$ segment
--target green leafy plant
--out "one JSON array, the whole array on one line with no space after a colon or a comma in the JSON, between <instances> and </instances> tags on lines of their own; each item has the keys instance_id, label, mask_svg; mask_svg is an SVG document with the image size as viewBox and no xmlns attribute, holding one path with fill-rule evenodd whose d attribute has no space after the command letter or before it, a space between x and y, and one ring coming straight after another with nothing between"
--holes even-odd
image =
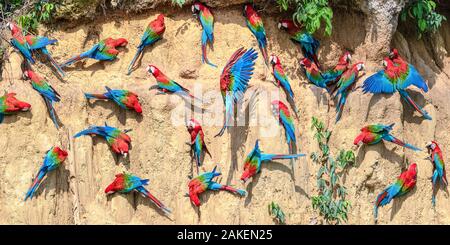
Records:
<instances>
[{"instance_id":1,"label":"green leafy plant","mask_svg":"<svg viewBox=\"0 0 450 245\"><path fill-rule=\"evenodd\" d=\"M52 13L55 9L55 4L47 0L26 1L24 0L11 0L0 4L0 8L6 19L11 17L15 19L19 25L23 28L24 32L35 32L40 24L38 23L48 22L51 18ZM17 12L15 11L19 12L18 16L13 15Z\"/></svg>"},{"instance_id":2,"label":"green leafy plant","mask_svg":"<svg viewBox=\"0 0 450 245\"><path fill-rule=\"evenodd\" d=\"M291 7L295 9L295 11L293 15L293 19L302 25L308 32L312 34L316 32L321 27L321 23L325 23L325 29L324 31L326 35L331 35L332 31L332 26L333 10L329 5L328 0L277 0L277 4L279 5L281 10L287 11Z\"/></svg>"},{"instance_id":3,"label":"green leafy plant","mask_svg":"<svg viewBox=\"0 0 450 245\"><path fill-rule=\"evenodd\" d=\"M432 33L438 30L442 23L442 21L446 21L446 17L436 12L435 11L436 5L435 1L431 0L414 0L409 2L401 12L400 17L402 21L407 21L408 17L416 22L416 26L420 39L423 34L428 33Z\"/></svg>"},{"instance_id":4,"label":"green leafy plant","mask_svg":"<svg viewBox=\"0 0 450 245\"><path fill-rule=\"evenodd\" d=\"M336 160L331 155L328 143L332 132L325 128L325 124L313 116L312 121L311 129L316 131L313 138L318 142L320 153L315 152L311 154L311 158L315 163L320 165L316 178L319 192L317 196L312 196L312 205L315 210L319 210L320 215L322 215L327 223L334 224L339 224L343 221L346 222L348 218L348 211L351 206L350 202L346 200L347 191L341 180L346 168L355 162L355 156L352 150L340 150Z\"/></svg>"},{"instance_id":5,"label":"green leafy plant","mask_svg":"<svg viewBox=\"0 0 450 245\"><path fill-rule=\"evenodd\" d=\"M269 215L270 215L280 224L285 224L285 215L283 211L282 211L280 206L276 203L272 201L268 206L269 210Z\"/></svg>"},{"instance_id":6,"label":"green leafy plant","mask_svg":"<svg viewBox=\"0 0 450 245\"><path fill-rule=\"evenodd\" d=\"M174 5L178 5L179 7L183 7L184 3L185 5L185 0L172 0L172 4Z\"/></svg>"}]
</instances>

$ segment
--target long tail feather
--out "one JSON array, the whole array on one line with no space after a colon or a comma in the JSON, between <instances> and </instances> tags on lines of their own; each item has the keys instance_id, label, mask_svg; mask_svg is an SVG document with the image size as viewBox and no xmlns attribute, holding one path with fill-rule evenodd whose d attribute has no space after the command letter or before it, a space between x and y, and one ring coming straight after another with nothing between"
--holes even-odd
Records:
<instances>
[{"instance_id":1,"label":"long tail feather","mask_svg":"<svg viewBox=\"0 0 450 245\"><path fill-rule=\"evenodd\" d=\"M44 177L46 173L46 171L42 169L40 169L38 174L30 187L26 194L26 196L24 200L25 202L28 198L32 199L35 192L39 186Z\"/></svg>"},{"instance_id":2,"label":"long tail feather","mask_svg":"<svg viewBox=\"0 0 450 245\"><path fill-rule=\"evenodd\" d=\"M342 113L344 106L346 102L346 98L347 94L346 93L342 93L340 98L339 101L338 106L336 108L336 124L339 121L342 115Z\"/></svg>"},{"instance_id":3,"label":"long tail feather","mask_svg":"<svg viewBox=\"0 0 450 245\"><path fill-rule=\"evenodd\" d=\"M220 131L215 137L220 136L222 136L225 131L226 128L228 128L231 121L232 116L234 112L234 110L232 96L227 93L225 100L225 111L224 120L224 124L221 130Z\"/></svg>"},{"instance_id":4,"label":"long tail feather","mask_svg":"<svg viewBox=\"0 0 450 245\"><path fill-rule=\"evenodd\" d=\"M167 215L171 213L172 212L170 208L167 207L155 197L146 189L143 187L141 186L136 189L137 190L145 196L147 197L159 208Z\"/></svg>"},{"instance_id":5,"label":"long tail feather","mask_svg":"<svg viewBox=\"0 0 450 245\"><path fill-rule=\"evenodd\" d=\"M144 47L139 47L129 66L128 67L128 71L127 75L130 75L134 67L134 65L137 59L140 55L142 52Z\"/></svg>"},{"instance_id":6,"label":"long tail feather","mask_svg":"<svg viewBox=\"0 0 450 245\"><path fill-rule=\"evenodd\" d=\"M56 113L52 103L53 102L48 99L44 97L43 97L48 110L50 116L57 129L59 129L59 125L56 117Z\"/></svg>"},{"instance_id":7,"label":"long tail feather","mask_svg":"<svg viewBox=\"0 0 450 245\"><path fill-rule=\"evenodd\" d=\"M391 142L401 146L404 147L408 148L415 151L421 151L421 149L414 146L410 144L404 142L400 140L389 134L389 135L383 137L383 139L384 139Z\"/></svg>"},{"instance_id":8,"label":"long tail feather","mask_svg":"<svg viewBox=\"0 0 450 245\"><path fill-rule=\"evenodd\" d=\"M402 97L403 98L417 111L421 114L422 114L424 118L428 120L432 120L432 118L425 110L415 103L409 95L405 90L399 90L399 92Z\"/></svg>"},{"instance_id":9,"label":"long tail feather","mask_svg":"<svg viewBox=\"0 0 450 245\"><path fill-rule=\"evenodd\" d=\"M302 153L298 154L293 154L289 155L283 154L269 154L261 153L261 161L270 161L280 159L294 159L305 156L307 155Z\"/></svg>"},{"instance_id":10,"label":"long tail feather","mask_svg":"<svg viewBox=\"0 0 450 245\"><path fill-rule=\"evenodd\" d=\"M48 60L51 64L57 71L60 75L62 77L66 76L65 75L65 72L63 71L61 67L53 58L46 48L42 48L41 50L44 55L46 55L46 56Z\"/></svg>"},{"instance_id":11,"label":"long tail feather","mask_svg":"<svg viewBox=\"0 0 450 245\"><path fill-rule=\"evenodd\" d=\"M201 43L202 49L202 62L207 64L213 67L217 68L217 65L211 63L207 57L207 44L208 38L207 34L205 30L203 30L202 35L202 39ZM211 40L211 44L212 46L212 42Z\"/></svg>"},{"instance_id":12,"label":"long tail feather","mask_svg":"<svg viewBox=\"0 0 450 245\"><path fill-rule=\"evenodd\" d=\"M108 99L108 97L103 94L98 94L84 93L85 97L88 99Z\"/></svg>"},{"instance_id":13,"label":"long tail feather","mask_svg":"<svg viewBox=\"0 0 450 245\"><path fill-rule=\"evenodd\" d=\"M65 67L77 62L86 58L88 57L83 57L80 55L76 55L78 56L75 56L66 61L62 64L61 63L61 67Z\"/></svg>"}]
</instances>

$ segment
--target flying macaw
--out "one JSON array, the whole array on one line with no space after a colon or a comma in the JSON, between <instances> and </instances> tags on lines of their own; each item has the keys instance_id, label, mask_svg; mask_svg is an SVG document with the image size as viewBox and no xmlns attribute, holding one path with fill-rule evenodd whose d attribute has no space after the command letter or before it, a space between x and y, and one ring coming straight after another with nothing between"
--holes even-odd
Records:
<instances>
[{"instance_id":1,"label":"flying macaw","mask_svg":"<svg viewBox=\"0 0 450 245\"><path fill-rule=\"evenodd\" d=\"M390 56L393 58L386 57L383 61L384 70L381 70L369 77L364 81L363 90L364 93L370 92L375 94L384 93L392 94L398 91L404 100L409 104L417 111L422 114L425 119L432 120L431 116L424 110L414 102L407 92L406 88L413 85L419 88L424 92L428 92L428 86L415 68L411 65L407 63L399 56L397 51L394 49Z\"/></svg>"},{"instance_id":2,"label":"flying macaw","mask_svg":"<svg viewBox=\"0 0 450 245\"><path fill-rule=\"evenodd\" d=\"M57 129L58 128L59 130L59 125L56 117L56 113L54 108L53 106L53 102L59 102L60 100L60 96L52 86L47 83L47 81L31 70L25 70L23 74L25 79L30 79L32 87L42 96L46 105L51 118Z\"/></svg>"},{"instance_id":3,"label":"flying macaw","mask_svg":"<svg viewBox=\"0 0 450 245\"><path fill-rule=\"evenodd\" d=\"M68 153L60 148L58 147L52 147L46 154L43 164L39 170L32 184L26 194L25 201L29 198L32 199L35 192L39 186L46 174L51 171L56 169L57 168L64 162L68 155Z\"/></svg>"},{"instance_id":4,"label":"flying macaw","mask_svg":"<svg viewBox=\"0 0 450 245\"><path fill-rule=\"evenodd\" d=\"M197 165L197 171L199 166L201 166L201 155L203 151L204 150L211 158L211 155L206 146L206 144L204 138L204 133L202 128L199 122L192 118L187 124L187 129L190 134L191 138L190 143L193 150L194 157L196 161Z\"/></svg>"},{"instance_id":5,"label":"flying macaw","mask_svg":"<svg viewBox=\"0 0 450 245\"><path fill-rule=\"evenodd\" d=\"M443 185L447 186L448 182L446 176L445 167L443 159L442 152L436 141L432 141L427 143L426 147L428 150L429 155L430 153L430 160L432 161L434 169L432 179L433 188L432 203L434 207L435 205L435 198L437 187L438 181L439 179L440 184Z\"/></svg>"},{"instance_id":6,"label":"flying macaw","mask_svg":"<svg viewBox=\"0 0 450 245\"><path fill-rule=\"evenodd\" d=\"M328 80L332 80L333 84L332 85L330 81L330 86L333 85L338 82L342 74L346 71L347 71L351 60L351 54L347 51L345 51L341 57L340 57L338 62L334 68L326 71L322 72L322 76ZM332 88L331 94L333 94L336 88Z\"/></svg>"},{"instance_id":7,"label":"flying macaw","mask_svg":"<svg viewBox=\"0 0 450 245\"><path fill-rule=\"evenodd\" d=\"M91 49L73 57L63 63L60 67L65 67L84 59L89 58L101 61L114 61L119 53L119 51L115 48L120 47L125 47L128 43L127 39L122 38L114 39L109 37L105 39L94 45Z\"/></svg>"},{"instance_id":8,"label":"flying macaw","mask_svg":"<svg viewBox=\"0 0 450 245\"><path fill-rule=\"evenodd\" d=\"M310 60L313 60L317 67L320 69L320 65L317 58L317 52L320 45L319 41L310 34L306 32L302 32L298 26L291 20L287 19L279 20L278 28L287 31L290 36L291 36L291 40L295 43L300 44L302 51L304 56Z\"/></svg>"},{"instance_id":9,"label":"flying macaw","mask_svg":"<svg viewBox=\"0 0 450 245\"><path fill-rule=\"evenodd\" d=\"M226 128L228 128L231 119L234 113L234 104L237 104L239 100L243 98L243 96L247 89L249 81L253 73L255 62L258 56L257 52L252 48L248 50L240 48L233 54L223 69L220 79L220 87L221 93L225 107L224 125L220 131L215 137L222 136Z\"/></svg>"},{"instance_id":10,"label":"flying macaw","mask_svg":"<svg viewBox=\"0 0 450 245\"><path fill-rule=\"evenodd\" d=\"M201 43L202 49L202 62L217 68L217 65L211 63L207 57L207 44L209 43L210 46L213 47L214 39L214 17L208 7L203 4L199 2L194 2L192 6L192 11L194 15L198 17L203 30L202 31Z\"/></svg>"},{"instance_id":11,"label":"flying macaw","mask_svg":"<svg viewBox=\"0 0 450 245\"><path fill-rule=\"evenodd\" d=\"M296 145L296 138L295 133L294 120L292 116L289 111L288 107L282 102L278 100L274 100L271 104L273 114L282 126L284 127L285 131L286 140L289 147L289 152L291 153Z\"/></svg>"},{"instance_id":12,"label":"flying macaw","mask_svg":"<svg viewBox=\"0 0 450 245\"><path fill-rule=\"evenodd\" d=\"M15 97L16 93L4 93L6 94L1 97L0 98L0 123L2 123L5 115L10 115L16 113L20 111L28 111L31 107L31 105L25 102L19 100Z\"/></svg>"},{"instance_id":13,"label":"flying macaw","mask_svg":"<svg viewBox=\"0 0 450 245\"><path fill-rule=\"evenodd\" d=\"M359 62L355 64L351 67L351 68L347 70L341 75L339 80L337 84L337 90L336 97L340 95L339 101L337 106L336 109L336 123L340 120L342 113L343 108L346 102L347 97L351 91L355 88L356 82L357 77L358 79L359 71L360 71L364 69L364 64L363 62Z\"/></svg>"},{"instance_id":14,"label":"flying macaw","mask_svg":"<svg viewBox=\"0 0 450 245\"><path fill-rule=\"evenodd\" d=\"M217 166L210 172L206 172L194 178L190 181L188 185L189 189L189 196L191 201L195 206L199 207L201 204L198 195L208 190L225 190L241 196L246 196L246 191L234 188L230 186L224 185L218 183L213 181L213 177L214 178L221 175L221 173L216 171Z\"/></svg>"},{"instance_id":15,"label":"flying macaw","mask_svg":"<svg viewBox=\"0 0 450 245\"><path fill-rule=\"evenodd\" d=\"M149 179L142 179L138 177L131 174L126 173L123 173L115 175L115 180L105 189L105 193L108 195L112 194L116 192L123 193L129 193L134 190L140 193L145 197L148 198L159 208L167 215L171 214L171 209L166 206L161 202L147 190L144 186L148 185Z\"/></svg>"},{"instance_id":16,"label":"flying macaw","mask_svg":"<svg viewBox=\"0 0 450 245\"><path fill-rule=\"evenodd\" d=\"M255 146L251 152L248 155L245 160L244 167L244 171L240 179L245 183L248 179L254 176L260 172L261 170L261 163L264 162L269 162L273 160L282 159L296 159L299 157L305 156L305 154L293 154L289 155L279 154L270 154L262 153L259 147L259 140L256 140Z\"/></svg>"},{"instance_id":17,"label":"flying macaw","mask_svg":"<svg viewBox=\"0 0 450 245\"><path fill-rule=\"evenodd\" d=\"M271 63L273 69L273 73L272 73L276 82L276 84L279 88L281 86L286 94L287 99L293 102L294 102L294 94L290 85L290 82L281 65L280 59L275 55L271 55L270 58L270 65ZM293 108L295 112L299 112L295 105L295 103L293 103Z\"/></svg>"},{"instance_id":18,"label":"flying macaw","mask_svg":"<svg viewBox=\"0 0 450 245\"><path fill-rule=\"evenodd\" d=\"M87 129L80 132L73 136L77 138L84 135L89 135L94 136L96 135L105 138L108 144L111 148L114 153L122 155L126 158L129 151L131 140L130 136L126 134L131 131L131 129L122 131L116 128L108 126L105 122L105 126L92 126Z\"/></svg>"},{"instance_id":19,"label":"flying macaw","mask_svg":"<svg viewBox=\"0 0 450 245\"><path fill-rule=\"evenodd\" d=\"M164 14L159 14L156 19L150 22L147 27L142 37L141 36L141 41L138 47L137 46L138 49L135 55L128 68L128 72L127 75L130 75L137 59L141 54L146 46L148 46L152 45L158 41L162 39L162 36L165 30L164 18Z\"/></svg>"},{"instance_id":20,"label":"flying macaw","mask_svg":"<svg viewBox=\"0 0 450 245\"><path fill-rule=\"evenodd\" d=\"M152 65L148 65L146 69L149 73L153 75L157 82L157 85L150 86L150 90L155 89L159 90L158 94L174 93L179 95L183 97L186 97L201 101L201 100L191 94L189 90L183 87L179 84L173 80L169 78L159 70L156 66Z\"/></svg>"},{"instance_id":21,"label":"flying macaw","mask_svg":"<svg viewBox=\"0 0 450 245\"><path fill-rule=\"evenodd\" d=\"M103 94L95 94L85 93L85 97L88 99L99 99L112 100L122 108L125 109L134 110L138 113L141 114L142 112L142 108L139 102L139 100L138 95L134 93L127 90L111 90L108 86L104 86L107 91L107 92Z\"/></svg>"},{"instance_id":22,"label":"flying macaw","mask_svg":"<svg viewBox=\"0 0 450 245\"><path fill-rule=\"evenodd\" d=\"M391 202L391 200L397 197L403 196L414 188L416 184L417 174L417 164L414 163L409 166L408 170L402 172L400 176L397 178L396 182L389 186L382 192L378 195L375 203L374 210L374 216L376 221L378 214L378 208L386 205Z\"/></svg>"},{"instance_id":23,"label":"flying macaw","mask_svg":"<svg viewBox=\"0 0 450 245\"><path fill-rule=\"evenodd\" d=\"M9 22L8 21L7 26L10 30L12 35L12 37L10 41L13 47L14 47L23 55L26 60L32 64L35 64L35 61L32 56L32 52L29 45L28 44L20 29L15 23Z\"/></svg>"},{"instance_id":24,"label":"flying macaw","mask_svg":"<svg viewBox=\"0 0 450 245\"><path fill-rule=\"evenodd\" d=\"M267 41L266 34L262 19L261 18L255 10L251 4L245 4L244 7L243 15L245 16L247 26L255 37L256 38L265 63L268 68L269 65L268 61L267 46Z\"/></svg>"},{"instance_id":25,"label":"flying macaw","mask_svg":"<svg viewBox=\"0 0 450 245\"><path fill-rule=\"evenodd\" d=\"M356 137L354 141L354 145L358 145L359 146L363 144L373 145L385 140L410 149L416 151L421 151L421 149L409 144L405 143L391 135L390 132L393 129L394 123L389 125L377 124L367 126L362 128L360 134Z\"/></svg>"},{"instance_id":26,"label":"flying macaw","mask_svg":"<svg viewBox=\"0 0 450 245\"><path fill-rule=\"evenodd\" d=\"M308 58L303 58L300 62L300 64L308 80L313 84L318 87L326 89L329 93L331 92L329 88L329 86L333 80L332 78L325 78L322 74L318 66Z\"/></svg>"}]
</instances>

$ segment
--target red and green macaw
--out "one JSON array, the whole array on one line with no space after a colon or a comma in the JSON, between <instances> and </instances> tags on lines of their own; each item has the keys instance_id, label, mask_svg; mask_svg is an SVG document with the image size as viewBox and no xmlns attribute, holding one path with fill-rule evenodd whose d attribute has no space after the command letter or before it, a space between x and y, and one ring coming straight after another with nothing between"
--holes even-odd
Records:
<instances>
[{"instance_id":1,"label":"red and green macaw","mask_svg":"<svg viewBox=\"0 0 450 245\"><path fill-rule=\"evenodd\" d=\"M261 18L255 10L251 4L245 4L244 7L243 15L245 16L246 20L247 27L248 27L257 40L259 48L261 51L266 66L269 66L268 60L267 47L267 41L266 34L262 19Z\"/></svg>"},{"instance_id":2,"label":"red and green macaw","mask_svg":"<svg viewBox=\"0 0 450 245\"><path fill-rule=\"evenodd\" d=\"M246 191L234 188L230 186L224 185L218 183L213 181L214 178L221 175L221 173L216 171L217 166L210 172L206 172L194 178L190 181L188 185L189 191L189 196L191 201L194 205L198 207L201 205L199 197L200 194L208 190L225 190L241 196L246 196Z\"/></svg>"},{"instance_id":3,"label":"red and green macaw","mask_svg":"<svg viewBox=\"0 0 450 245\"><path fill-rule=\"evenodd\" d=\"M399 56L397 51L394 48L389 57L384 58L383 62L384 70L381 70L369 77L364 81L363 90L364 93L374 93L372 94L385 93L391 94L398 91L404 100L409 104L417 111L422 114L425 119L432 120L431 116L424 110L414 102L407 92L406 88L413 85L419 88L424 92L428 92L428 86L415 68L406 62Z\"/></svg>"},{"instance_id":4,"label":"red and green macaw","mask_svg":"<svg viewBox=\"0 0 450 245\"><path fill-rule=\"evenodd\" d=\"M46 56L48 60L61 76L64 78L65 74L59 65L53 58L45 46L54 44L58 41L55 39L50 39L46 37L41 36L37 36L29 34L24 37L21 30L15 23L9 22L7 25L10 29L13 37L11 41L12 45L18 49L32 65L36 62L34 60L32 57L33 52L39 51Z\"/></svg>"},{"instance_id":5,"label":"red and green macaw","mask_svg":"<svg viewBox=\"0 0 450 245\"><path fill-rule=\"evenodd\" d=\"M340 57L338 62L334 68L326 71L322 72L322 76L328 80L332 80L332 82L330 82L329 87L334 87L330 90L332 95L335 91L336 87L334 86L339 80L341 76L344 72L348 70L348 66L350 65L351 57L351 56L350 52L346 51Z\"/></svg>"},{"instance_id":6,"label":"red and green macaw","mask_svg":"<svg viewBox=\"0 0 450 245\"><path fill-rule=\"evenodd\" d=\"M129 129L122 131L116 128L108 126L105 122L105 126L92 126L87 129L80 132L73 136L77 138L84 135L99 136L105 138L108 144L111 148L114 153L122 155L125 157L128 155L131 142L131 137L126 134L132 130Z\"/></svg>"},{"instance_id":7,"label":"red and green macaw","mask_svg":"<svg viewBox=\"0 0 450 245\"><path fill-rule=\"evenodd\" d=\"M269 59L273 69L273 73L272 73L276 82L276 84L279 88L281 86L286 94L287 99L290 101L294 102L294 94L290 85L289 79L288 78L281 65L280 59L275 55L271 55ZM298 110L293 102L293 104L294 110L297 114Z\"/></svg>"},{"instance_id":8,"label":"red and green macaw","mask_svg":"<svg viewBox=\"0 0 450 245\"><path fill-rule=\"evenodd\" d=\"M243 97L248 87L249 80L250 80L253 73L255 62L258 56L257 52L252 48L248 50L240 48L232 55L223 69L220 79L220 87L221 93L225 107L224 125L220 131L215 137L222 136L225 131L225 129L229 127L230 121L234 113L234 105L238 103Z\"/></svg>"},{"instance_id":9,"label":"red and green macaw","mask_svg":"<svg viewBox=\"0 0 450 245\"><path fill-rule=\"evenodd\" d=\"M347 70L341 75L336 87L337 89L336 97L340 95L339 101L337 106L336 109L336 123L340 120L342 113L343 108L346 102L347 97L351 91L353 91L355 87L357 78L358 78L359 72L365 68L363 62L359 62L355 64L351 67L351 68Z\"/></svg>"},{"instance_id":10,"label":"red and green macaw","mask_svg":"<svg viewBox=\"0 0 450 245\"><path fill-rule=\"evenodd\" d=\"M436 141L432 141L427 143L426 147L428 150L429 155L430 153L430 160L432 161L434 169L433 171L432 180L433 188L432 203L434 207L435 205L435 197L437 189L438 181L439 179L440 184L443 185L447 186L448 184L448 180L447 182L445 167L442 152Z\"/></svg>"},{"instance_id":11,"label":"red and green macaw","mask_svg":"<svg viewBox=\"0 0 450 245\"><path fill-rule=\"evenodd\" d=\"M413 163L409 167L407 171L402 172L400 176L397 178L396 182L389 186L382 192L378 195L375 203L374 210L374 216L376 221L378 214L378 208L386 205L391 202L391 200L397 197L403 196L414 188L416 184L417 176L417 164Z\"/></svg>"},{"instance_id":12,"label":"red and green macaw","mask_svg":"<svg viewBox=\"0 0 450 245\"><path fill-rule=\"evenodd\" d=\"M30 79L32 87L42 96L46 105L51 118L57 129L59 126L56 116L56 112L53 106L53 102L59 102L60 100L60 96L52 86L47 83L47 81L31 70L30 69L24 71L23 75L25 79Z\"/></svg>"},{"instance_id":13,"label":"red and green macaw","mask_svg":"<svg viewBox=\"0 0 450 245\"><path fill-rule=\"evenodd\" d=\"M284 19L279 21L278 28L287 31L290 36L291 36L291 40L295 43L299 44L302 50L304 56L310 60L314 61L315 65L320 69L320 65L318 61L317 54L318 49L320 45L319 41L310 34L306 32L300 30L300 29L292 20L288 19Z\"/></svg>"},{"instance_id":14,"label":"red and green macaw","mask_svg":"<svg viewBox=\"0 0 450 245\"><path fill-rule=\"evenodd\" d=\"M12 35L12 37L10 41L13 47L14 47L23 55L26 60L32 64L35 64L35 61L32 56L32 52L28 43L27 42L20 29L15 23L9 22L8 21L7 26L10 30Z\"/></svg>"},{"instance_id":15,"label":"red and green macaw","mask_svg":"<svg viewBox=\"0 0 450 245\"><path fill-rule=\"evenodd\" d=\"M261 170L261 162L268 162L279 159L296 159L299 157L305 156L305 154L293 154L289 155L281 154L270 154L262 153L259 147L259 140L256 140L255 146L251 152L248 155L245 160L244 167L244 171L240 179L245 183L248 179L258 174Z\"/></svg>"},{"instance_id":16,"label":"red and green macaw","mask_svg":"<svg viewBox=\"0 0 450 245\"><path fill-rule=\"evenodd\" d=\"M157 89L159 94L174 93L179 95L183 97L186 97L201 101L201 100L192 95L189 90L183 87L179 84L173 80L169 78L156 67L157 66L152 65L148 65L146 69L149 73L153 75L157 82L157 85L150 86L150 90L155 89Z\"/></svg>"},{"instance_id":17,"label":"red and green macaw","mask_svg":"<svg viewBox=\"0 0 450 245\"><path fill-rule=\"evenodd\" d=\"M197 164L197 171L199 166L201 166L201 158L203 150L205 152L211 157L211 155L207 148L204 138L204 133L202 128L199 122L192 118L187 124L187 129L191 137L190 143L193 151L193 154Z\"/></svg>"},{"instance_id":18,"label":"red and green macaw","mask_svg":"<svg viewBox=\"0 0 450 245\"><path fill-rule=\"evenodd\" d=\"M130 75L137 59L141 54L146 46L148 46L152 45L158 41L162 39L162 36L165 31L164 15L163 14L159 14L156 19L150 22L144 32L143 36L141 37L141 41L138 47L137 46L138 49L135 55L128 68L128 73L126 74Z\"/></svg>"},{"instance_id":19,"label":"red and green macaw","mask_svg":"<svg viewBox=\"0 0 450 245\"><path fill-rule=\"evenodd\" d=\"M119 52L116 47L125 47L128 43L127 39L122 38L114 39L109 37L96 44L90 49L78 55L74 56L62 64L61 67L65 67L77 62L81 60L89 58L101 61L111 61L115 60Z\"/></svg>"},{"instance_id":20,"label":"red and green macaw","mask_svg":"<svg viewBox=\"0 0 450 245\"><path fill-rule=\"evenodd\" d=\"M361 133L356 137L353 144L359 146L363 144L373 145L378 143L383 140L388 141L415 151L421 151L421 149L409 144L405 143L391 135L390 132L393 128L394 124L387 125L379 124L369 125L361 129Z\"/></svg>"},{"instance_id":21,"label":"red and green macaw","mask_svg":"<svg viewBox=\"0 0 450 245\"><path fill-rule=\"evenodd\" d=\"M282 102L278 100L274 100L271 104L272 108L272 111L274 115L281 125L284 127L285 131L286 140L289 147L289 153L293 152L293 151L296 146L296 140L294 122L293 116L291 115L287 106Z\"/></svg>"},{"instance_id":22,"label":"red and green macaw","mask_svg":"<svg viewBox=\"0 0 450 245\"><path fill-rule=\"evenodd\" d=\"M217 65L211 63L207 57L207 44L209 43L210 46L213 47L214 39L214 17L212 13L207 6L199 2L194 2L192 6L192 11L195 17L196 15L202 27L201 48L202 46L202 62L217 68Z\"/></svg>"},{"instance_id":23,"label":"red and green macaw","mask_svg":"<svg viewBox=\"0 0 450 245\"><path fill-rule=\"evenodd\" d=\"M138 177L131 174L126 173L123 173L115 175L115 180L105 189L105 193L108 195L112 194L116 192L123 193L129 193L133 191L136 191L140 193L145 197L150 199L153 203L167 215L171 214L171 209L166 206L148 191L144 186L148 185L149 179L142 179Z\"/></svg>"},{"instance_id":24,"label":"red and green macaw","mask_svg":"<svg viewBox=\"0 0 450 245\"><path fill-rule=\"evenodd\" d=\"M21 111L26 111L30 110L31 106L31 105L25 102L19 100L15 97L16 93L4 93L6 94L1 97L0 98L0 123L2 123L5 115L11 115Z\"/></svg>"},{"instance_id":25,"label":"red and green macaw","mask_svg":"<svg viewBox=\"0 0 450 245\"><path fill-rule=\"evenodd\" d=\"M329 93L331 92L329 88L330 85L333 80L332 78L325 78L322 74L318 66L311 60L307 58L303 58L300 62L300 64L308 80L313 84L318 87L326 89Z\"/></svg>"},{"instance_id":26,"label":"red and green macaw","mask_svg":"<svg viewBox=\"0 0 450 245\"><path fill-rule=\"evenodd\" d=\"M134 93L127 90L113 90L108 87L108 86L104 86L107 91L107 92L103 94L97 94L85 93L85 97L88 99L97 99L112 100L122 108L125 109L134 110L138 113L141 114L142 112L142 108L139 102L139 100L138 95Z\"/></svg>"},{"instance_id":27,"label":"red and green macaw","mask_svg":"<svg viewBox=\"0 0 450 245\"><path fill-rule=\"evenodd\" d=\"M58 147L53 147L48 151L47 152L44 161L35 178L29 189L26 194L25 201L29 198L32 199L35 192L39 186L46 174L51 171L56 169L57 168L64 162L68 155L68 153L60 148Z\"/></svg>"}]
</instances>

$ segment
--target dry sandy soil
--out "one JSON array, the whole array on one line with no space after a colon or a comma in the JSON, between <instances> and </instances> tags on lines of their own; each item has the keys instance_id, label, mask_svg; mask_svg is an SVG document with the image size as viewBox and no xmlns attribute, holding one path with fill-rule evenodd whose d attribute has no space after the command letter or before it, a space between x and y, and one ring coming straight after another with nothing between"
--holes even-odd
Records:
<instances>
[{"instance_id":1,"label":"dry sandy soil","mask_svg":"<svg viewBox=\"0 0 450 245\"><path fill-rule=\"evenodd\" d=\"M264 165L261 173L245 186L239 180L243 166L243 160L259 138L262 150L271 153L287 153L283 129L275 124L268 102L264 94L277 91L264 67L263 59L258 58L248 94L248 98L257 90L255 107L249 109L255 115L248 123L231 129L223 137L213 138L220 128L222 111L212 115L206 114L203 120L206 142L212 155L204 160L204 170L211 170L217 163L223 174L218 181L248 190L248 195L242 198L226 192L208 192L201 197L202 207L195 209L185 195L192 167L188 144L189 136L184 125L173 123L177 110L184 116L184 103L175 96L159 95L147 89L156 82L143 68L148 64L154 64L170 77L190 89L216 94L219 90L219 77L223 67L233 52L240 47L257 48L256 41L245 25L240 7L229 7L215 11L215 50L209 52L209 58L220 67L216 69L201 63L200 38L200 26L187 8L173 12L166 12L166 30L163 41L146 50L139 68L127 77L126 69L133 56L144 28L159 12L152 10L134 16L118 14L76 24L62 23L44 34L59 40L58 44L49 48L55 59L62 62L73 55L87 49L101 39L108 37L126 37L129 41L128 47L122 50L117 61L102 64L91 60L69 67L65 80L58 80L46 65L38 64L33 68L46 77L63 98L55 107L63 127L58 132L51 121L41 98L26 81L21 80L20 62L22 58L10 49L10 61L5 64L0 90L17 92L19 98L32 104L31 112L6 117L4 123L0 125L0 197L0 223L9 224L272 224L274 220L268 215L267 205L272 201L278 202L286 214L287 224L322 223L321 217L312 209L310 197L317 194L315 176L318 168L307 156L295 162L294 176L289 161L280 161ZM333 35L329 37L318 36L321 41L319 58L326 68L333 66L344 48L353 52L353 61L366 61L366 74L358 83L381 67L381 59L388 51L390 43L419 70L428 83L430 91L425 94L411 88L412 97L429 112L433 121L424 120L400 99L399 94L374 96L357 91L349 95L340 123L334 124L335 113L333 103L330 108L325 92L308 84L299 67L300 49L275 27L279 16L264 16L270 52L279 56L290 78L300 112L296 125L299 152L310 154L318 149L310 127L312 115L323 120L333 132L331 139L332 154L336 154L339 149L351 149L354 138L363 126L374 123L396 123L393 134L409 143L423 147L427 141L435 139L440 143L446 163L450 162L448 126L450 122L449 77L450 26L446 22L434 39L417 40L413 34L403 31L388 33L374 33L369 26L360 24L367 20L363 13L355 11L335 11ZM450 224L450 200L448 192L442 189L437 193L437 204L434 209L431 204L432 186L430 180L433 169L424 152L413 152L388 143L356 149L357 161L350 169L345 180L351 205L348 224L373 224L373 203L377 194L395 179L407 165L407 161L418 163L418 178L416 190L379 210L379 224ZM164 216L147 200L137 194L117 194L107 198L103 190L114 178L114 174L126 171L150 180L149 190L174 211L170 219ZM133 146L128 160L116 159L103 139L83 137L74 140L71 136L90 125L101 125L105 122L122 129L132 129ZM44 154L52 145L61 145L69 150L69 158L60 169L49 174L32 201L23 202L24 195L40 165ZM140 96L144 112L141 118L131 111L123 111L111 102L88 103L82 92L102 92L105 86L136 91ZM216 102L220 109L222 101L218 99ZM196 113L195 117L201 120L201 114Z\"/></svg>"}]
</instances>

